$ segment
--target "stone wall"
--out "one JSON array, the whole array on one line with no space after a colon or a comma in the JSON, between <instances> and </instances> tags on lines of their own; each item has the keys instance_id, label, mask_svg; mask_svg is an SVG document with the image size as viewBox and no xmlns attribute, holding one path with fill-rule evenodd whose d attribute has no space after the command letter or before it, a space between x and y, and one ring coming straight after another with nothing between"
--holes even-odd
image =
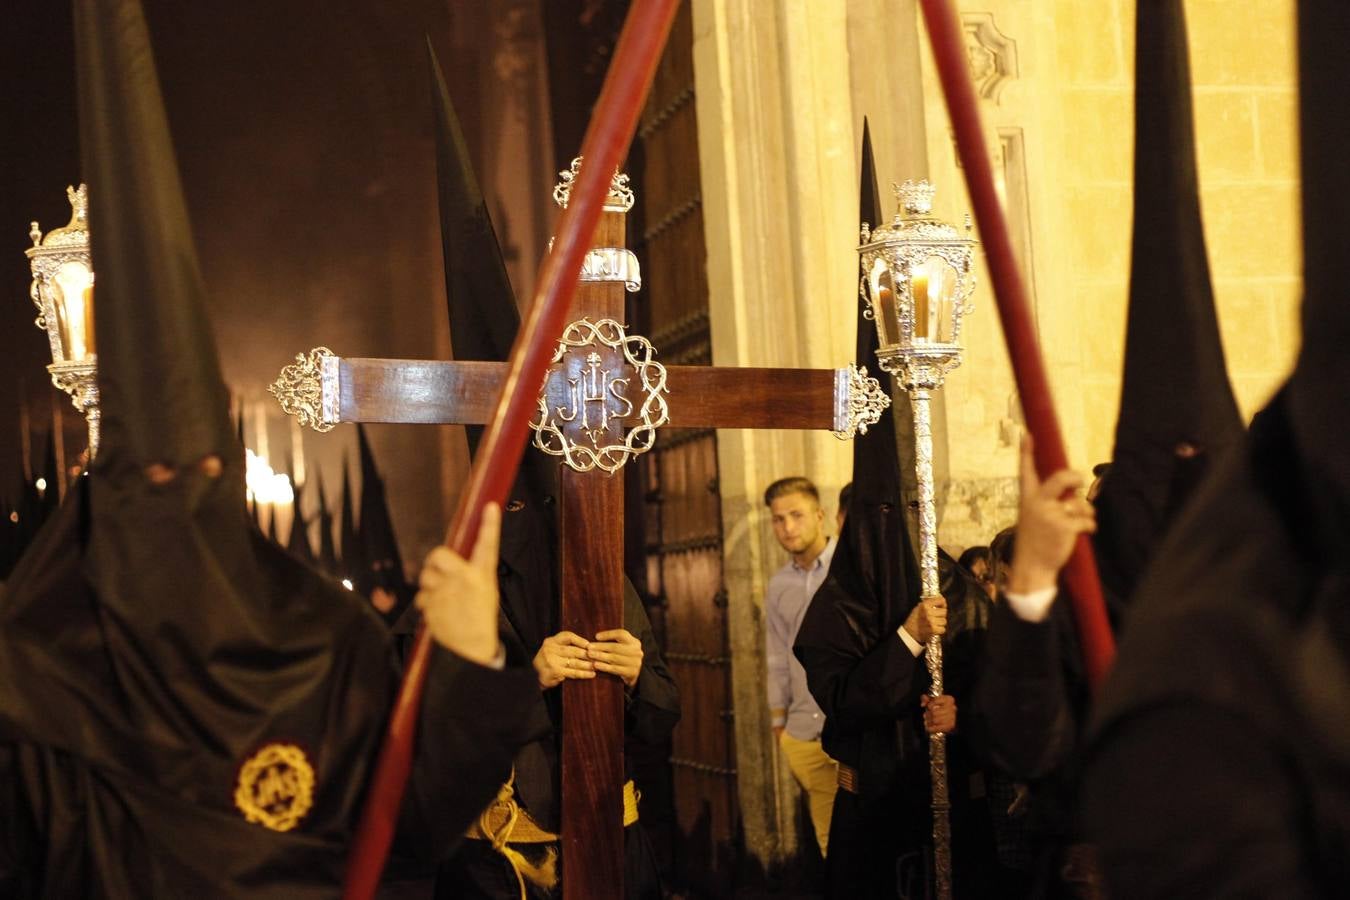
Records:
<instances>
[{"instance_id":1,"label":"stone wall","mask_svg":"<svg viewBox=\"0 0 1350 900\"><path fill-rule=\"evenodd\" d=\"M1071 463L1083 469L1110 458L1120 390L1132 215L1134 4L1125 0L987 0L960 3L983 92L986 127L997 136L1009 213L1033 292L1038 327ZM1188 18L1203 213L1218 311L1231 378L1244 416L1254 413L1288 372L1297 349L1297 316L1301 286L1293 0L1240 5L1220 0L1188 0ZM968 322L966 364L953 375L946 390L952 497L940 527L943 544L954 549L984 540L1016 514L1001 491L988 492L989 479L1013 477L1020 418L986 273L982 267L977 312ZM956 221L968 208L931 59L925 49L924 74L930 164L943 214Z\"/></svg>"}]
</instances>

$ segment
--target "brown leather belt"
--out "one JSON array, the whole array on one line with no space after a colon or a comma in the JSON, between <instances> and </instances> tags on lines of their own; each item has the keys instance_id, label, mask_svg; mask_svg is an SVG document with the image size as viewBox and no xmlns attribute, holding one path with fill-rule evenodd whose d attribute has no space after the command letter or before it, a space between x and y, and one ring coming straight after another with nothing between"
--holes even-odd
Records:
<instances>
[{"instance_id":1,"label":"brown leather belt","mask_svg":"<svg viewBox=\"0 0 1350 900\"><path fill-rule=\"evenodd\" d=\"M839 788L847 792L855 795L859 793L859 774L856 769L841 762L837 764L837 783Z\"/></svg>"}]
</instances>

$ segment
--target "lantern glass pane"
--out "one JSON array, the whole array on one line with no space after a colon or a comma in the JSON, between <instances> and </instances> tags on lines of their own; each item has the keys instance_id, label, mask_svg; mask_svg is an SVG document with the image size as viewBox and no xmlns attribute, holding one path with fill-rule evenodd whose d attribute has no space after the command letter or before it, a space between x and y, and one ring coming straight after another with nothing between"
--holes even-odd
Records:
<instances>
[{"instance_id":1,"label":"lantern glass pane","mask_svg":"<svg viewBox=\"0 0 1350 900\"><path fill-rule=\"evenodd\" d=\"M94 354L93 307L93 274L82 262L68 261L57 268L50 284L65 361L76 362L85 360Z\"/></svg>"},{"instance_id":2,"label":"lantern glass pane","mask_svg":"<svg viewBox=\"0 0 1350 900\"><path fill-rule=\"evenodd\" d=\"M895 289L890 270L883 259L878 258L873 263L869 276L870 300L879 331L879 339L882 347L893 347L899 343L899 317L897 305L898 293Z\"/></svg>"},{"instance_id":3,"label":"lantern glass pane","mask_svg":"<svg viewBox=\"0 0 1350 900\"><path fill-rule=\"evenodd\" d=\"M928 275L928 304L930 312L930 339L942 343L951 343L955 341L956 327L956 301L959 273L949 262L939 256L931 256L923 263Z\"/></svg>"},{"instance_id":4,"label":"lantern glass pane","mask_svg":"<svg viewBox=\"0 0 1350 900\"><path fill-rule=\"evenodd\" d=\"M931 258L913 266L910 273L909 288L913 312L913 339L915 343L928 343L936 339L937 330L936 321L937 310L932 302L934 290Z\"/></svg>"}]
</instances>

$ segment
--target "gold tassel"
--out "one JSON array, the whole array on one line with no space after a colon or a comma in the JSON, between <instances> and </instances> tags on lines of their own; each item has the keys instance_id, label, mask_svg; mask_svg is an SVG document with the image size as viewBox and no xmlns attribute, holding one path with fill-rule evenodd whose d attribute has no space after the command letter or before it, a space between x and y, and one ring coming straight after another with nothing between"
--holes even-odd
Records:
<instances>
[{"instance_id":1,"label":"gold tassel","mask_svg":"<svg viewBox=\"0 0 1350 900\"><path fill-rule=\"evenodd\" d=\"M556 868L556 851L551 847L547 850L543 861L538 864L531 863L523 854L509 845L514 829L524 814L527 830L551 840L557 840L556 836L542 831L520 808L514 797L514 770L509 779L500 788L496 799L480 816L478 824L479 831L510 864L518 880L521 900L528 900L526 881L548 890L556 886L558 880ZM505 810L505 820L494 830L493 826L494 812Z\"/></svg>"},{"instance_id":2,"label":"gold tassel","mask_svg":"<svg viewBox=\"0 0 1350 900\"><path fill-rule=\"evenodd\" d=\"M513 841L522 845L554 843L559 836L543 830L519 805L514 796L514 770L509 778L500 788L497 797L481 814L475 827L468 832L469 838L484 839L509 862L517 878L521 900L528 900L527 882L545 890L552 890L558 884L557 853L553 847L548 847L541 862L533 863L520 851L511 845ZM638 821L640 796L631 780L624 785L623 798L623 823L626 827Z\"/></svg>"}]
</instances>

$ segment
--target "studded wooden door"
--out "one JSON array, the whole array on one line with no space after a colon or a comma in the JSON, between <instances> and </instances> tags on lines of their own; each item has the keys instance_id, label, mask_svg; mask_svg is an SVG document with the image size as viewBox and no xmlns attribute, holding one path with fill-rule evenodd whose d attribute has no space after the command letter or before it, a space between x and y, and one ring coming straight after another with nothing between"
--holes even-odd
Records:
<instances>
[{"instance_id":1,"label":"studded wooden door","mask_svg":"<svg viewBox=\"0 0 1350 900\"><path fill-rule=\"evenodd\" d=\"M670 747L671 820L653 830L660 854L667 858L675 887L717 897L728 893L738 865L739 826L726 597L722 582L722 531L715 430L666 429L629 478L629 522L642 531L628 534L630 575L646 597L682 697L683 715ZM686 3L676 21L644 115L629 166L640 200L630 226L630 241L643 267L643 290L631 305L630 321L651 337L665 365L711 363L706 264L695 109L690 10Z\"/></svg>"}]
</instances>

